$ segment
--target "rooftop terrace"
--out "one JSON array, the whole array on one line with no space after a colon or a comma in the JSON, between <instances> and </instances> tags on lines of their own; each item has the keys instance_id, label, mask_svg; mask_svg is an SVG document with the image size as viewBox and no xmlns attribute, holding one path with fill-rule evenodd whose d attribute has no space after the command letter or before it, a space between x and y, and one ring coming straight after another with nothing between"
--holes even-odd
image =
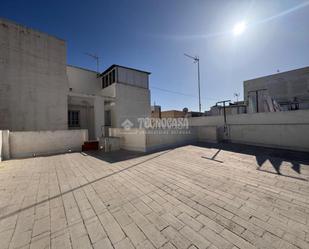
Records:
<instances>
[{"instance_id":1,"label":"rooftop terrace","mask_svg":"<svg viewBox=\"0 0 309 249\"><path fill-rule=\"evenodd\" d=\"M0 164L0 248L83 248L125 249L136 248L144 249L151 248L191 248L220 248L309 248L309 160L307 154L234 145L220 145L214 148L207 145L191 145L150 154L139 154L122 151L108 154L92 153L88 154L76 153L26 159L5 161Z\"/></svg>"}]
</instances>

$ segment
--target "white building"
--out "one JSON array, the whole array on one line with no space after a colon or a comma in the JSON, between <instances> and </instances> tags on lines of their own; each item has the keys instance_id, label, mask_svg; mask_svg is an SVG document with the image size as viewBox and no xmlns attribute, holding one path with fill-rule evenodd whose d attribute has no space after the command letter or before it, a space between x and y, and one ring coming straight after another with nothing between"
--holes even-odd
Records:
<instances>
[{"instance_id":1,"label":"white building","mask_svg":"<svg viewBox=\"0 0 309 249\"><path fill-rule=\"evenodd\" d=\"M298 69L266 76L250 80L244 81L244 99L248 105L248 112L267 112L268 110L269 103L275 101L280 109L284 111L286 110L309 109L309 67L307 67Z\"/></svg>"},{"instance_id":2,"label":"white building","mask_svg":"<svg viewBox=\"0 0 309 249\"><path fill-rule=\"evenodd\" d=\"M118 128L127 118L136 126L138 117L150 117L151 110L150 105L149 76L150 73L117 65L112 66L99 75L93 71L72 66L66 65L66 42L53 36L36 31L0 18L0 130L23 131L82 129L88 129L90 139L97 139L106 134L107 127L113 127Z\"/></svg>"}]
</instances>

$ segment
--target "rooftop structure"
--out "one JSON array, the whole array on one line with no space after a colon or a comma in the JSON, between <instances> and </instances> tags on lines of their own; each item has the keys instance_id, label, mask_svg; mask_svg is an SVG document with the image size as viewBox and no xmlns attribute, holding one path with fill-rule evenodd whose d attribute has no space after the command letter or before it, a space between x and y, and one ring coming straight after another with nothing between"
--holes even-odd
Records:
<instances>
[{"instance_id":1,"label":"rooftop structure","mask_svg":"<svg viewBox=\"0 0 309 249\"><path fill-rule=\"evenodd\" d=\"M118 65L113 65L98 76L97 72L66 64L66 42L54 37L25 27L7 20L0 19L0 41L3 45L0 67L1 76L0 81L0 130L23 131L42 131L53 130L84 129L88 130L90 139L98 139L107 134L110 127L120 128L122 123L128 118L135 126L138 117L150 117L150 107L149 72Z\"/></svg>"}]
</instances>

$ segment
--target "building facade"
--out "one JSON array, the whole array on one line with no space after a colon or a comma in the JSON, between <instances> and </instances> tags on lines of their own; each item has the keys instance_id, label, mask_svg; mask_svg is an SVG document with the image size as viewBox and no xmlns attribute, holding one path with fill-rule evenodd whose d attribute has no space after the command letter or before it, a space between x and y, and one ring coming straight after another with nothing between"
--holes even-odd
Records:
<instances>
[{"instance_id":1,"label":"building facade","mask_svg":"<svg viewBox=\"0 0 309 249\"><path fill-rule=\"evenodd\" d=\"M143 71L117 65L113 65L101 74L93 71L66 64L66 42L53 36L36 31L4 19L0 19L0 117L0 130L23 131L80 129L88 129L90 139L97 139L107 134L108 127L120 128L122 123L127 119L135 125L139 117L150 117L151 112L150 105L149 77L150 73Z\"/></svg>"},{"instance_id":2,"label":"building facade","mask_svg":"<svg viewBox=\"0 0 309 249\"><path fill-rule=\"evenodd\" d=\"M248 112L263 112L272 111L268 109L277 108L283 111L302 109L309 109L309 67L308 67L298 69L279 73L250 80L244 81L244 99L248 105Z\"/></svg>"}]
</instances>

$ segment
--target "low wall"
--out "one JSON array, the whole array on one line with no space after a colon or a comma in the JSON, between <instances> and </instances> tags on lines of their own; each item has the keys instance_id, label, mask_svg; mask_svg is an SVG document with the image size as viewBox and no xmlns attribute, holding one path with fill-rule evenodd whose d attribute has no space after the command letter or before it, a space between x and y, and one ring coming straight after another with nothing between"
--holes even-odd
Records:
<instances>
[{"instance_id":1,"label":"low wall","mask_svg":"<svg viewBox=\"0 0 309 249\"><path fill-rule=\"evenodd\" d=\"M168 129L170 130L158 129L138 129L134 128L129 130L127 130L120 128L109 128L109 135L111 136L120 137L120 146L122 149L136 151L146 152L187 144L197 141L197 132L195 128L193 128L186 130Z\"/></svg>"},{"instance_id":2,"label":"low wall","mask_svg":"<svg viewBox=\"0 0 309 249\"><path fill-rule=\"evenodd\" d=\"M302 151L309 151L309 110L299 110L297 111L292 111L268 113L254 113L250 114L228 115L227 118L227 124L228 132L226 137L229 142L239 143L269 147L287 149ZM188 123L192 126L201 127L212 125L217 126L218 137L222 137L222 128L224 125L224 121L223 116L218 116L212 117L204 116L206 117L190 118Z\"/></svg>"},{"instance_id":3,"label":"low wall","mask_svg":"<svg viewBox=\"0 0 309 249\"><path fill-rule=\"evenodd\" d=\"M70 151L81 151L81 147L84 141L88 140L88 130L58 130L56 131L36 131L14 132L9 132L9 144L10 158L20 158L43 155L48 155L60 153L64 153Z\"/></svg>"},{"instance_id":4,"label":"low wall","mask_svg":"<svg viewBox=\"0 0 309 249\"><path fill-rule=\"evenodd\" d=\"M109 128L109 136L115 137L119 137L120 139L120 148L122 149L134 151L138 151L145 152L146 150L146 140L145 129L141 129L133 128L129 130L126 130L122 128Z\"/></svg>"},{"instance_id":5,"label":"low wall","mask_svg":"<svg viewBox=\"0 0 309 249\"><path fill-rule=\"evenodd\" d=\"M2 130L0 130L0 163L3 159L2 158Z\"/></svg>"},{"instance_id":6,"label":"low wall","mask_svg":"<svg viewBox=\"0 0 309 249\"><path fill-rule=\"evenodd\" d=\"M147 130L146 139L146 150L147 152L171 147L184 145L196 142L197 140L197 129L193 128L181 130L173 129L165 130L163 129Z\"/></svg>"},{"instance_id":7,"label":"low wall","mask_svg":"<svg viewBox=\"0 0 309 249\"><path fill-rule=\"evenodd\" d=\"M218 136L218 130L217 126L211 125L213 126L201 126L197 127L197 140L200 142L204 142L217 143L219 139Z\"/></svg>"},{"instance_id":8,"label":"low wall","mask_svg":"<svg viewBox=\"0 0 309 249\"><path fill-rule=\"evenodd\" d=\"M2 160L6 160L10 158L9 141L9 136L10 132L7 130L0 130L0 163Z\"/></svg>"}]
</instances>

